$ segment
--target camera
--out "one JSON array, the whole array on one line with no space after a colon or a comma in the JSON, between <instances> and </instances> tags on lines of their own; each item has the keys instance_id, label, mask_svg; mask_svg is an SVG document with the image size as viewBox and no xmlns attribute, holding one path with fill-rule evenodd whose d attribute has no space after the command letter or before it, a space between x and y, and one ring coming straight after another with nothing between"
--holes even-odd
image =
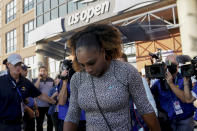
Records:
<instances>
[{"instance_id":1,"label":"camera","mask_svg":"<svg viewBox=\"0 0 197 131\"><path fill-rule=\"evenodd\" d=\"M161 79L165 78L166 71L165 70L165 64L166 63L162 62L161 49L158 48L157 50L159 51L155 53L149 53L149 56L151 56L151 59L152 65L145 66L145 73L147 78L155 79L153 78ZM155 60L154 64L152 60L154 58Z\"/></svg>"},{"instance_id":2,"label":"camera","mask_svg":"<svg viewBox=\"0 0 197 131\"><path fill-rule=\"evenodd\" d=\"M186 64L181 66L181 73L183 77L186 77L197 76L197 59L192 59L191 62L191 64Z\"/></svg>"},{"instance_id":3,"label":"camera","mask_svg":"<svg viewBox=\"0 0 197 131\"><path fill-rule=\"evenodd\" d=\"M147 78L152 78L155 79L153 78L161 79L165 78L166 71L165 70L165 63L157 63L152 65L146 66L145 67L145 73Z\"/></svg>"},{"instance_id":4,"label":"camera","mask_svg":"<svg viewBox=\"0 0 197 131\"><path fill-rule=\"evenodd\" d=\"M66 59L60 62L60 73L59 78L63 80L67 79L71 79L72 76L75 72L72 67L72 61L70 60L66 60ZM61 73L65 70L69 71L67 72L69 73L65 76L61 76Z\"/></svg>"}]
</instances>

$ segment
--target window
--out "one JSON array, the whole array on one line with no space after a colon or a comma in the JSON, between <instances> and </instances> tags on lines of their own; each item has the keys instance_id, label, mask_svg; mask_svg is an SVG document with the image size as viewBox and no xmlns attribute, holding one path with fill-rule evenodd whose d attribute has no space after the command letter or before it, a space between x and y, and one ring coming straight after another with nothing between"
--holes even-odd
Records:
<instances>
[{"instance_id":1,"label":"window","mask_svg":"<svg viewBox=\"0 0 197 131\"><path fill-rule=\"evenodd\" d=\"M29 68L27 76L27 78L31 80L37 77L38 75L38 69L36 65L36 58L35 60L36 56L32 56L30 57L24 58L24 61L25 65L26 65L32 68Z\"/></svg>"},{"instance_id":2,"label":"window","mask_svg":"<svg viewBox=\"0 0 197 131\"><path fill-rule=\"evenodd\" d=\"M76 2L74 2L70 1L69 3L68 1L68 13L72 13L73 11L77 10L77 6Z\"/></svg>"},{"instance_id":3,"label":"window","mask_svg":"<svg viewBox=\"0 0 197 131\"><path fill-rule=\"evenodd\" d=\"M45 0L44 3L44 12L48 11L49 9L50 11L50 0Z\"/></svg>"},{"instance_id":4,"label":"window","mask_svg":"<svg viewBox=\"0 0 197 131\"><path fill-rule=\"evenodd\" d=\"M59 18L58 17L58 8L54 8L56 9L51 10L51 19Z\"/></svg>"},{"instance_id":5,"label":"window","mask_svg":"<svg viewBox=\"0 0 197 131\"><path fill-rule=\"evenodd\" d=\"M37 27L38 27L43 24L43 15L42 15L38 17L37 18Z\"/></svg>"},{"instance_id":6,"label":"window","mask_svg":"<svg viewBox=\"0 0 197 131\"><path fill-rule=\"evenodd\" d=\"M46 22L50 21L50 12L48 12L44 14L44 23L48 23Z\"/></svg>"},{"instance_id":7,"label":"window","mask_svg":"<svg viewBox=\"0 0 197 131\"><path fill-rule=\"evenodd\" d=\"M60 16L65 16L67 13L67 4L62 4L64 5L59 6L59 16L62 17Z\"/></svg>"},{"instance_id":8,"label":"window","mask_svg":"<svg viewBox=\"0 0 197 131\"><path fill-rule=\"evenodd\" d=\"M37 0L37 4L38 3L42 1L44 0Z\"/></svg>"},{"instance_id":9,"label":"window","mask_svg":"<svg viewBox=\"0 0 197 131\"><path fill-rule=\"evenodd\" d=\"M7 23L16 18L16 0L13 0L7 4L6 7L6 23Z\"/></svg>"},{"instance_id":10,"label":"window","mask_svg":"<svg viewBox=\"0 0 197 131\"><path fill-rule=\"evenodd\" d=\"M36 0L36 27L38 27L46 23L51 20L55 19L59 17L63 17L67 15L65 14L72 13L72 12L77 10L83 8L84 8L90 4L86 2L84 3L80 1L76 1L74 2L70 0ZM97 0L93 0L94 2Z\"/></svg>"},{"instance_id":11,"label":"window","mask_svg":"<svg viewBox=\"0 0 197 131\"><path fill-rule=\"evenodd\" d=\"M65 2L65 0L59 0L59 4L61 4Z\"/></svg>"},{"instance_id":12,"label":"window","mask_svg":"<svg viewBox=\"0 0 197 131\"><path fill-rule=\"evenodd\" d=\"M30 46L28 44L28 36L29 32L33 30L34 28L34 20L33 20L31 21L30 21L27 23L23 25L23 29L24 35L23 33L24 38L23 36L24 40L23 38L24 43L24 47Z\"/></svg>"},{"instance_id":13,"label":"window","mask_svg":"<svg viewBox=\"0 0 197 131\"><path fill-rule=\"evenodd\" d=\"M51 9L52 9L58 6L58 0L51 0Z\"/></svg>"},{"instance_id":14,"label":"window","mask_svg":"<svg viewBox=\"0 0 197 131\"><path fill-rule=\"evenodd\" d=\"M28 11L34 7L34 0L23 0L23 13L27 12Z\"/></svg>"},{"instance_id":15,"label":"window","mask_svg":"<svg viewBox=\"0 0 197 131\"><path fill-rule=\"evenodd\" d=\"M43 12L43 3L39 3L41 4L38 4L36 10L36 14L37 16L42 14Z\"/></svg>"},{"instance_id":16,"label":"window","mask_svg":"<svg viewBox=\"0 0 197 131\"><path fill-rule=\"evenodd\" d=\"M55 78L55 77L59 72L59 67L60 61L56 61L55 59L49 58L49 67L50 71L49 75L50 77Z\"/></svg>"},{"instance_id":17,"label":"window","mask_svg":"<svg viewBox=\"0 0 197 131\"><path fill-rule=\"evenodd\" d=\"M83 3L77 2L77 5L78 9L83 8L87 6L87 3Z\"/></svg>"},{"instance_id":18,"label":"window","mask_svg":"<svg viewBox=\"0 0 197 131\"><path fill-rule=\"evenodd\" d=\"M16 51L17 40L16 35L16 29L15 29L11 31L6 34L6 53L12 52Z\"/></svg>"}]
</instances>

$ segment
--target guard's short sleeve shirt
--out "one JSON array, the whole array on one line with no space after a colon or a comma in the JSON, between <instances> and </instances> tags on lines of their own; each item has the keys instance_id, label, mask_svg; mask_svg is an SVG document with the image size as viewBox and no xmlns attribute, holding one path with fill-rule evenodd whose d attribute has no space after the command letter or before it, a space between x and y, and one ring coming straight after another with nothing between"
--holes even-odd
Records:
<instances>
[{"instance_id":1,"label":"guard's short sleeve shirt","mask_svg":"<svg viewBox=\"0 0 197 131\"><path fill-rule=\"evenodd\" d=\"M12 78L9 73L8 75L1 76L0 79L0 120L13 120L21 117L21 98L24 99L28 97L36 97L42 94L41 93L28 79L27 79L23 77L20 77L19 82L17 83ZM21 97L18 92L16 88L17 88L18 88L21 94ZM16 87L14 86L13 82L15 82L16 83Z\"/></svg>"}]
</instances>

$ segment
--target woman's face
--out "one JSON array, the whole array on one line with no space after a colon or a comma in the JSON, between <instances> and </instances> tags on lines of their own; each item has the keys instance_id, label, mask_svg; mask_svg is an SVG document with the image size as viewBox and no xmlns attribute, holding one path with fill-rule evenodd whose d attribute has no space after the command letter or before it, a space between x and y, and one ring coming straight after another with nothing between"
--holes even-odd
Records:
<instances>
[{"instance_id":1,"label":"woman's face","mask_svg":"<svg viewBox=\"0 0 197 131\"><path fill-rule=\"evenodd\" d=\"M93 47L91 48L79 47L76 51L76 56L79 64L84 68L87 73L93 76L94 76L98 77L102 75L106 69L107 65L106 67L107 61L105 59L105 54L103 50L99 51L99 50Z\"/></svg>"}]
</instances>

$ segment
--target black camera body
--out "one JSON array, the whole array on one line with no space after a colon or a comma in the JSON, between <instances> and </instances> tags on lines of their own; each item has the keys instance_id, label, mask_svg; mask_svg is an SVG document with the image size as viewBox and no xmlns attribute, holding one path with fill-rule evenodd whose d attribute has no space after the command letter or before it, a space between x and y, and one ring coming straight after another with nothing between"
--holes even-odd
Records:
<instances>
[{"instance_id":1,"label":"black camera body","mask_svg":"<svg viewBox=\"0 0 197 131\"><path fill-rule=\"evenodd\" d=\"M64 80L67 79L71 79L72 76L75 72L72 67L72 61L70 60L66 60L66 59L60 62L60 79ZM65 70L69 71L67 72L69 73L65 76L61 76L61 73Z\"/></svg>"},{"instance_id":2,"label":"black camera body","mask_svg":"<svg viewBox=\"0 0 197 131\"><path fill-rule=\"evenodd\" d=\"M155 79L153 78L161 79L165 78L166 71L165 70L165 63L156 63L156 64L145 66L145 73L147 78L148 78Z\"/></svg>"},{"instance_id":3,"label":"black camera body","mask_svg":"<svg viewBox=\"0 0 197 131\"><path fill-rule=\"evenodd\" d=\"M192 61L191 59L191 64L188 64L181 66L181 73L183 77L186 77L197 76L197 59L193 59Z\"/></svg>"}]
</instances>

